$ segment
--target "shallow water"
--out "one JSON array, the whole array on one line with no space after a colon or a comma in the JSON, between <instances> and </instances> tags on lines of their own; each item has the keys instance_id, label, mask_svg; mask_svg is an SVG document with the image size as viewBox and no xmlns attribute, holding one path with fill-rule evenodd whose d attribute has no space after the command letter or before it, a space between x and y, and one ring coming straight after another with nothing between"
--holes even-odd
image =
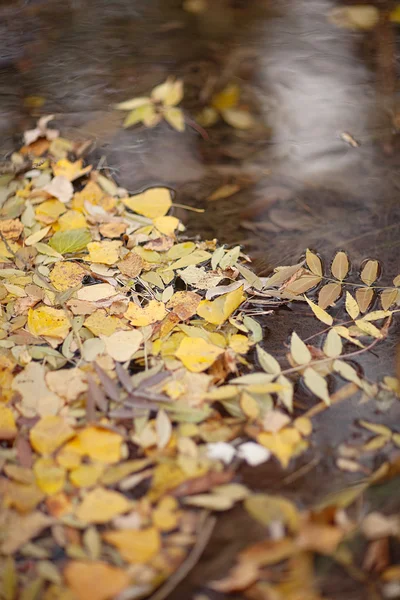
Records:
<instances>
[{"instance_id":1,"label":"shallow water","mask_svg":"<svg viewBox=\"0 0 400 600\"><path fill-rule=\"evenodd\" d=\"M395 96L389 96L384 73L377 68L377 50L383 39L339 29L329 23L326 16L334 4L331 0L282 0L278 3L262 0L213 0L211 11L195 16L181 10L181 0L73 0L67 1L0 3L0 110L1 158L6 158L38 111L27 107L26 98L39 95L45 102L39 112L56 114L56 123L67 137L93 140L90 160L99 159L131 193L153 184L173 186L179 202L208 210L203 214L181 211L190 235L217 237L225 243L243 243L260 272L267 273L275 265L296 262L308 246L320 252L328 265L336 249L346 249L358 266L365 257L381 259L385 281L400 273L399 249L400 207L399 143L393 127ZM185 105L188 115L197 112L203 92L236 80L244 88L246 101L259 124L254 130L243 132L223 125L210 129L207 141L193 128L180 135L162 124L154 130L121 128L122 115L112 110L113 103L144 94L170 74L185 79ZM361 416L385 419L373 402L361 406L352 400L320 416L314 442L319 448L319 460L308 473L286 485L286 475L276 466L242 471L243 480L256 489L280 491L309 504L316 496L344 486L355 477L335 470L332 449L354 433L354 421ZM204 582L224 574L238 549L257 538L257 527L242 513L228 513L218 521L211 543L190 577L171 597L190 597ZM303 336L312 333L313 321L295 307L265 319L266 348L280 349L294 327ZM372 353L362 356L361 365L371 380L392 371L393 349L400 329L394 324L390 338L378 348L378 357ZM212 203L205 200L218 186L237 181L242 189L234 197ZM342 599L366 597L364 591L351 580L338 587ZM354 148L341 137L345 131L360 144ZM392 423L398 412L396 408L389 413Z\"/></svg>"}]
</instances>

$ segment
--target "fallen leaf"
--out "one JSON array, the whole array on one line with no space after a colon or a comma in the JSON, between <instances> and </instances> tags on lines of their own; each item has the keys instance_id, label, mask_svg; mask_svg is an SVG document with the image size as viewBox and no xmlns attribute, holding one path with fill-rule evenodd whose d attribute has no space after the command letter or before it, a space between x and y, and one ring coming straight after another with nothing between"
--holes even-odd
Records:
<instances>
[{"instance_id":1,"label":"fallen leaf","mask_svg":"<svg viewBox=\"0 0 400 600\"><path fill-rule=\"evenodd\" d=\"M128 198L123 199L124 204L130 209L136 213L152 219L165 216L172 205L171 194L169 188L155 187L149 189L142 193Z\"/></svg>"},{"instance_id":2,"label":"fallen leaf","mask_svg":"<svg viewBox=\"0 0 400 600\"><path fill-rule=\"evenodd\" d=\"M130 585L130 577L126 570L98 561L69 561L64 570L64 576L68 586L79 600L109 600L117 595Z\"/></svg>"},{"instance_id":3,"label":"fallen leaf","mask_svg":"<svg viewBox=\"0 0 400 600\"><path fill-rule=\"evenodd\" d=\"M193 338L185 337L181 342L175 354L175 355L190 372L198 373L207 370L224 351L222 348L209 343L202 338Z\"/></svg>"},{"instance_id":4,"label":"fallen leaf","mask_svg":"<svg viewBox=\"0 0 400 600\"><path fill-rule=\"evenodd\" d=\"M131 505L128 499L120 493L102 488L97 488L88 492L83 499L80 505L76 508L75 513L78 519L85 523L96 523L98 524L107 523L116 516L127 512Z\"/></svg>"}]
</instances>

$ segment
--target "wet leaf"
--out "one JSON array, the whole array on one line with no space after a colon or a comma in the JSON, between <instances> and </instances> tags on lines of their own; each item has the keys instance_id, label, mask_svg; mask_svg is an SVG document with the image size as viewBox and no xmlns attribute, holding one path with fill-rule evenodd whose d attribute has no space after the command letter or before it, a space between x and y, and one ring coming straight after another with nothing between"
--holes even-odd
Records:
<instances>
[{"instance_id":1,"label":"wet leaf","mask_svg":"<svg viewBox=\"0 0 400 600\"><path fill-rule=\"evenodd\" d=\"M379 265L378 261L374 260L369 260L365 265L362 270L360 275L361 279L366 285L371 286L376 280L378 275L379 269Z\"/></svg>"},{"instance_id":2,"label":"wet leaf","mask_svg":"<svg viewBox=\"0 0 400 600\"><path fill-rule=\"evenodd\" d=\"M146 190L142 193L123 199L124 204L130 209L136 213L152 219L166 215L172 204L170 189L159 187L155 187Z\"/></svg>"},{"instance_id":3,"label":"wet leaf","mask_svg":"<svg viewBox=\"0 0 400 600\"><path fill-rule=\"evenodd\" d=\"M304 382L308 389L319 398L328 405L330 404L330 398L327 383L324 377L323 377L312 368L307 368L304 373Z\"/></svg>"},{"instance_id":4,"label":"wet leaf","mask_svg":"<svg viewBox=\"0 0 400 600\"><path fill-rule=\"evenodd\" d=\"M360 313L360 309L358 304L351 294L348 292L346 292L346 300L345 302L346 310L349 315L352 319L356 319L359 315Z\"/></svg>"},{"instance_id":5,"label":"wet leaf","mask_svg":"<svg viewBox=\"0 0 400 600\"><path fill-rule=\"evenodd\" d=\"M322 277L323 273L322 268L322 262L318 255L308 249L307 248L306 255L306 261L307 265L312 273L318 276Z\"/></svg>"},{"instance_id":6,"label":"wet leaf","mask_svg":"<svg viewBox=\"0 0 400 600\"><path fill-rule=\"evenodd\" d=\"M363 313L367 311L372 301L374 296L374 292L372 288L359 288L356 292L356 299L359 306L361 312Z\"/></svg>"},{"instance_id":7,"label":"wet leaf","mask_svg":"<svg viewBox=\"0 0 400 600\"><path fill-rule=\"evenodd\" d=\"M305 296L306 297L304 297L314 314L317 318L320 321L329 326L333 324L333 320L332 316L327 313L322 307L317 305ZM324 288L322 288L319 298L321 299L321 293Z\"/></svg>"},{"instance_id":8,"label":"wet leaf","mask_svg":"<svg viewBox=\"0 0 400 600\"><path fill-rule=\"evenodd\" d=\"M257 348L257 357L259 361L261 366L265 372L275 375L277 375L281 372L281 368L278 362L271 354L267 353L264 349L257 345L256 350Z\"/></svg>"},{"instance_id":9,"label":"wet leaf","mask_svg":"<svg viewBox=\"0 0 400 600\"><path fill-rule=\"evenodd\" d=\"M291 338L290 351L294 361L299 365L304 365L310 362L312 358L311 354L305 343L300 339L296 332L293 332Z\"/></svg>"},{"instance_id":10,"label":"wet leaf","mask_svg":"<svg viewBox=\"0 0 400 600\"><path fill-rule=\"evenodd\" d=\"M396 301L398 293L398 291L393 289L387 289L381 292L380 298L381 304L384 311L388 310Z\"/></svg>"},{"instance_id":11,"label":"wet leaf","mask_svg":"<svg viewBox=\"0 0 400 600\"><path fill-rule=\"evenodd\" d=\"M333 358L340 356L342 352L343 348L342 342L340 337L335 329L331 329L328 334L326 338L323 346L323 350L326 356Z\"/></svg>"},{"instance_id":12,"label":"wet leaf","mask_svg":"<svg viewBox=\"0 0 400 600\"><path fill-rule=\"evenodd\" d=\"M319 292L318 299L318 304L320 308L324 309L335 304L336 300L340 297L342 290L342 286L338 283L328 283L321 288Z\"/></svg>"},{"instance_id":13,"label":"wet leaf","mask_svg":"<svg viewBox=\"0 0 400 600\"><path fill-rule=\"evenodd\" d=\"M371 323L363 319L358 319L354 322L360 330L364 333L375 338L382 338L383 336L382 332L374 325Z\"/></svg>"},{"instance_id":14,"label":"wet leaf","mask_svg":"<svg viewBox=\"0 0 400 600\"><path fill-rule=\"evenodd\" d=\"M349 269L349 262L346 252L341 251L336 254L332 263L331 268L332 275L341 281L345 278L348 273Z\"/></svg>"}]
</instances>

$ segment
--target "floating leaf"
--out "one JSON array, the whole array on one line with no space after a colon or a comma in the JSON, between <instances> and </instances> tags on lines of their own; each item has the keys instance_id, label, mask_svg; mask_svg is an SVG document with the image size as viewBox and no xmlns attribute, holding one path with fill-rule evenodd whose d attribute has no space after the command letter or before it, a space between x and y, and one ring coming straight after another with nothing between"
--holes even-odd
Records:
<instances>
[{"instance_id":1,"label":"floating leaf","mask_svg":"<svg viewBox=\"0 0 400 600\"><path fill-rule=\"evenodd\" d=\"M386 311L387 310L396 302L398 294L398 290L394 289L387 289L381 292L380 298L382 307L382 309Z\"/></svg>"},{"instance_id":2,"label":"floating leaf","mask_svg":"<svg viewBox=\"0 0 400 600\"><path fill-rule=\"evenodd\" d=\"M212 101L212 106L219 111L221 111L232 108L237 106L239 100L240 92L238 85L233 83L230 83L221 91L213 96Z\"/></svg>"},{"instance_id":3,"label":"floating leaf","mask_svg":"<svg viewBox=\"0 0 400 600\"><path fill-rule=\"evenodd\" d=\"M321 288L319 292L318 299L318 304L320 308L324 309L335 304L336 300L340 297L342 289L341 284L337 283L328 283Z\"/></svg>"},{"instance_id":4,"label":"floating leaf","mask_svg":"<svg viewBox=\"0 0 400 600\"><path fill-rule=\"evenodd\" d=\"M305 299L312 310L317 319L329 326L333 324L333 320L332 316L327 313L322 307L317 305L305 296ZM320 294L320 299L321 297L321 292Z\"/></svg>"},{"instance_id":5,"label":"floating leaf","mask_svg":"<svg viewBox=\"0 0 400 600\"><path fill-rule=\"evenodd\" d=\"M182 80L176 80L172 77L168 77L166 81L152 89L151 95L152 99L158 102L160 102L166 106L175 106L180 103L183 98L184 93Z\"/></svg>"},{"instance_id":6,"label":"floating leaf","mask_svg":"<svg viewBox=\"0 0 400 600\"><path fill-rule=\"evenodd\" d=\"M296 332L293 332L291 338L290 351L294 361L299 365L304 365L310 362L312 358L311 354L305 343L300 339Z\"/></svg>"},{"instance_id":7,"label":"floating leaf","mask_svg":"<svg viewBox=\"0 0 400 600\"><path fill-rule=\"evenodd\" d=\"M379 269L379 264L377 260L368 260L362 270L360 275L361 279L366 285L371 286L376 280L378 275Z\"/></svg>"},{"instance_id":8,"label":"floating leaf","mask_svg":"<svg viewBox=\"0 0 400 600\"><path fill-rule=\"evenodd\" d=\"M56 232L49 241L49 245L55 250L61 254L76 253L86 249L88 243L91 242L91 237L90 232L85 228L78 229Z\"/></svg>"},{"instance_id":9,"label":"floating leaf","mask_svg":"<svg viewBox=\"0 0 400 600\"><path fill-rule=\"evenodd\" d=\"M166 121L177 131L182 132L185 130L185 121L183 112L181 109L174 107L170 107L164 110L163 115Z\"/></svg>"},{"instance_id":10,"label":"floating leaf","mask_svg":"<svg viewBox=\"0 0 400 600\"><path fill-rule=\"evenodd\" d=\"M171 194L170 190L167 188L159 187L155 187L146 190L145 192L123 199L124 204L133 211L139 214L152 219L159 217L165 216L172 205Z\"/></svg>"},{"instance_id":11,"label":"floating leaf","mask_svg":"<svg viewBox=\"0 0 400 600\"><path fill-rule=\"evenodd\" d=\"M355 321L355 323L360 330L368 335L378 339L383 337L383 335L379 329L371 323L362 319L359 319Z\"/></svg>"},{"instance_id":12,"label":"floating leaf","mask_svg":"<svg viewBox=\"0 0 400 600\"><path fill-rule=\"evenodd\" d=\"M322 268L322 262L318 255L308 249L307 248L306 255L306 259L307 265L312 273L318 276L322 277L323 273Z\"/></svg>"},{"instance_id":13,"label":"floating leaf","mask_svg":"<svg viewBox=\"0 0 400 600\"><path fill-rule=\"evenodd\" d=\"M374 293L373 288L358 288L355 295L358 304L361 312L363 313L367 311L373 299Z\"/></svg>"},{"instance_id":14,"label":"floating leaf","mask_svg":"<svg viewBox=\"0 0 400 600\"><path fill-rule=\"evenodd\" d=\"M348 258L346 253L340 250L335 256L331 266L331 271L334 277L341 281L345 278L348 273L349 269L349 263Z\"/></svg>"},{"instance_id":15,"label":"floating leaf","mask_svg":"<svg viewBox=\"0 0 400 600\"><path fill-rule=\"evenodd\" d=\"M342 353L343 347L341 339L338 333L333 329L331 329L328 334L326 338L323 346L323 350L326 356L331 357L329 358L334 358L338 356Z\"/></svg>"},{"instance_id":16,"label":"floating leaf","mask_svg":"<svg viewBox=\"0 0 400 600\"><path fill-rule=\"evenodd\" d=\"M257 345L256 350L257 348L257 357L263 370L270 374L277 375L282 371L278 362L271 354L267 353L264 349Z\"/></svg>"},{"instance_id":17,"label":"floating leaf","mask_svg":"<svg viewBox=\"0 0 400 600\"><path fill-rule=\"evenodd\" d=\"M349 315L352 319L356 319L359 315L360 314L360 310L359 306L357 302L349 292L346 292L346 297L345 304L346 310Z\"/></svg>"},{"instance_id":18,"label":"floating leaf","mask_svg":"<svg viewBox=\"0 0 400 600\"><path fill-rule=\"evenodd\" d=\"M248 112L244 110L232 108L221 111L221 115L226 122L227 123L236 129L245 130L249 129L255 126L255 121L252 115Z\"/></svg>"},{"instance_id":19,"label":"floating leaf","mask_svg":"<svg viewBox=\"0 0 400 600\"><path fill-rule=\"evenodd\" d=\"M357 373L353 367L347 363L341 360L335 360L333 364L333 369L340 375L345 379L354 383L358 386L362 388L362 383Z\"/></svg>"},{"instance_id":20,"label":"floating leaf","mask_svg":"<svg viewBox=\"0 0 400 600\"><path fill-rule=\"evenodd\" d=\"M307 368L304 373L304 382L308 389L324 402L328 405L330 405L330 398L327 383L324 377L323 377L312 368Z\"/></svg>"},{"instance_id":21,"label":"floating leaf","mask_svg":"<svg viewBox=\"0 0 400 600\"><path fill-rule=\"evenodd\" d=\"M379 21L379 11L377 7L370 5L349 5L351 6L337 7L331 10L329 16L330 21L339 27L356 31L360 30L367 31L376 27Z\"/></svg>"},{"instance_id":22,"label":"floating leaf","mask_svg":"<svg viewBox=\"0 0 400 600\"><path fill-rule=\"evenodd\" d=\"M299 295L303 294L311 289L320 283L321 277L317 276L313 274L305 274L300 277L291 283L284 291L289 292L295 295Z\"/></svg>"}]
</instances>

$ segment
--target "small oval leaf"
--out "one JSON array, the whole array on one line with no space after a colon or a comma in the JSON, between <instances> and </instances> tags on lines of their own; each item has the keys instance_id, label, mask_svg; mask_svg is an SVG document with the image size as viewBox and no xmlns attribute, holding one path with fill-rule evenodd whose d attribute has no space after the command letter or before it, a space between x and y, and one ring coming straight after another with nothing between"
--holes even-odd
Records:
<instances>
[{"instance_id":1,"label":"small oval leaf","mask_svg":"<svg viewBox=\"0 0 400 600\"><path fill-rule=\"evenodd\" d=\"M356 292L356 299L361 312L363 313L367 311L372 301L374 296L374 292L372 288L359 288Z\"/></svg>"},{"instance_id":2,"label":"small oval leaf","mask_svg":"<svg viewBox=\"0 0 400 600\"><path fill-rule=\"evenodd\" d=\"M293 332L291 338L290 351L294 362L300 365L308 364L311 360L312 356L308 348L304 342L299 337L296 332Z\"/></svg>"},{"instance_id":3,"label":"small oval leaf","mask_svg":"<svg viewBox=\"0 0 400 600\"><path fill-rule=\"evenodd\" d=\"M349 270L349 262L346 252L341 251L336 254L331 266L331 271L334 277L342 281L346 276Z\"/></svg>"},{"instance_id":4,"label":"small oval leaf","mask_svg":"<svg viewBox=\"0 0 400 600\"><path fill-rule=\"evenodd\" d=\"M307 249L306 254L306 261L307 265L312 273L318 276L322 276L323 275L321 259L313 252L311 250Z\"/></svg>"},{"instance_id":5,"label":"small oval leaf","mask_svg":"<svg viewBox=\"0 0 400 600\"><path fill-rule=\"evenodd\" d=\"M346 297L345 304L346 310L349 315L352 319L356 319L359 315L360 313L360 309L358 304L351 294L348 292L346 292Z\"/></svg>"},{"instance_id":6,"label":"small oval leaf","mask_svg":"<svg viewBox=\"0 0 400 600\"><path fill-rule=\"evenodd\" d=\"M309 367L305 370L304 375L304 382L308 389L325 403L325 404L330 405L330 398L327 383L325 379L318 373L313 369Z\"/></svg>"},{"instance_id":7,"label":"small oval leaf","mask_svg":"<svg viewBox=\"0 0 400 600\"><path fill-rule=\"evenodd\" d=\"M362 281L369 286L377 280L379 269L379 264L377 260L368 260L364 266L361 272L360 276Z\"/></svg>"},{"instance_id":8,"label":"small oval leaf","mask_svg":"<svg viewBox=\"0 0 400 600\"><path fill-rule=\"evenodd\" d=\"M341 293L342 289L341 284L337 283L329 283L323 286L319 292L318 303L319 307L323 309L333 305L339 297Z\"/></svg>"}]
</instances>

